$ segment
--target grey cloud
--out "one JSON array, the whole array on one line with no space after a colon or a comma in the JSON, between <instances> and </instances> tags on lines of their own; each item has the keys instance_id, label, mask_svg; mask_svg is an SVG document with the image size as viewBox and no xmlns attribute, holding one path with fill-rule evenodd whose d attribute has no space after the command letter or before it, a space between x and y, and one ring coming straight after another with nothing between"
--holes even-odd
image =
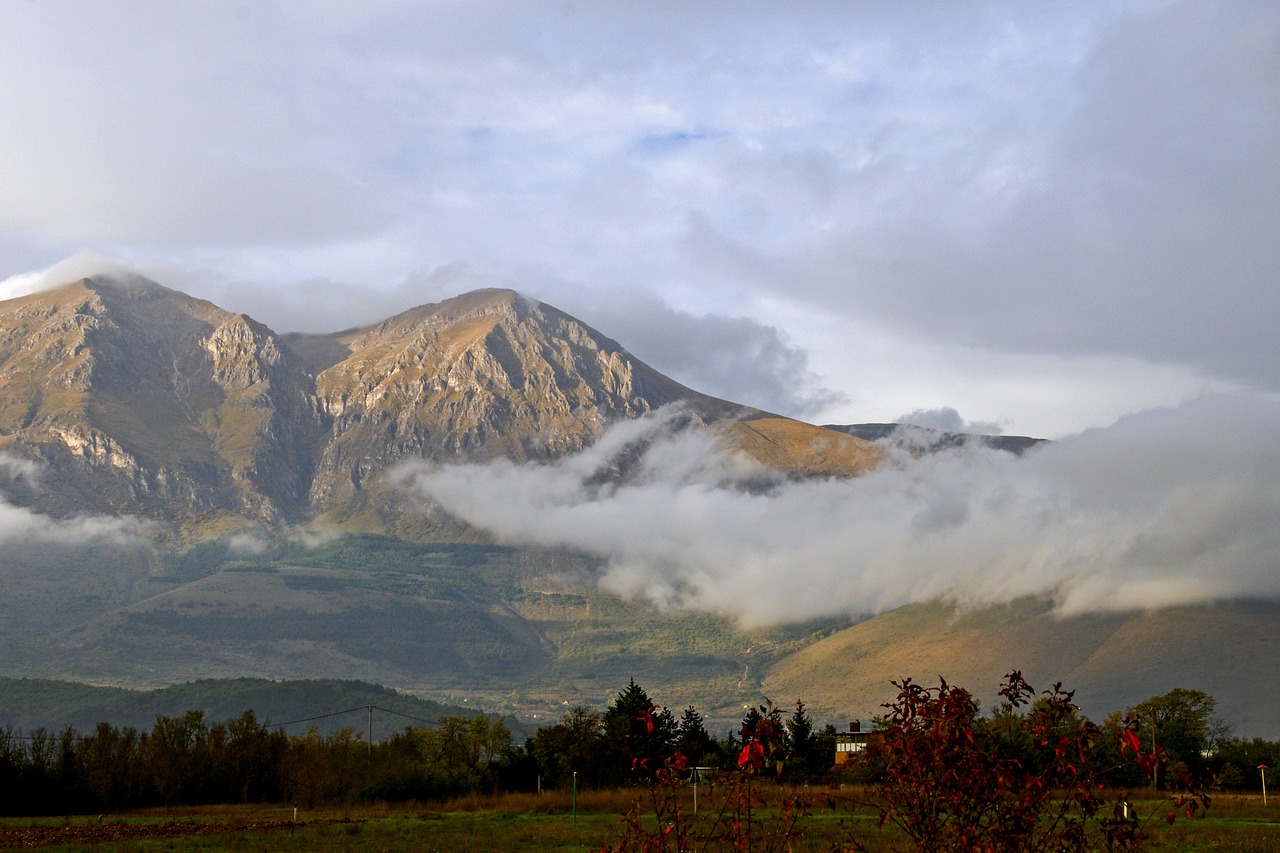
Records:
<instances>
[{"instance_id":1,"label":"grey cloud","mask_svg":"<svg viewBox=\"0 0 1280 853\"><path fill-rule=\"evenodd\" d=\"M87 277L103 274L121 278L141 274L138 268L90 250L83 250L44 269L13 275L0 282L0 299L8 299L41 291Z\"/></svg>"},{"instance_id":2,"label":"grey cloud","mask_svg":"<svg viewBox=\"0 0 1280 853\"><path fill-rule=\"evenodd\" d=\"M40 474L40 466L32 460L0 453L0 477L12 485L20 483L29 487L38 485Z\"/></svg>"},{"instance_id":3,"label":"grey cloud","mask_svg":"<svg viewBox=\"0 0 1280 853\"><path fill-rule=\"evenodd\" d=\"M793 482L747 491L734 485L754 472L731 458L708 462L706 437L683 435L657 442L644 478L604 489L588 487L589 475L611 451L607 443L559 466L405 466L398 482L409 496L438 506L513 543L574 548L606 559L605 588L671 606L712 610L755 624L841 613L880 611L911 601L950 598L964 605L993 604L1027 596L1051 596L1062 613L1153 608L1236 597L1280 597L1280 533L1273 521L1280 504L1280 461L1271 450L1280 434L1280 403L1261 396L1205 398L1175 409L1146 412L1039 449L1021 458L973 447L908 461L854 479Z\"/></svg>"},{"instance_id":4,"label":"grey cloud","mask_svg":"<svg viewBox=\"0 0 1280 853\"><path fill-rule=\"evenodd\" d=\"M695 390L776 413L803 418L843 399L840 393L825 387L809 369L807 353L776 327L748 318L715 313L698 315L671 307L657 296L638 290L618 294L604 302L561 288L539 288L544 297L565 310L581 312L578 317L613 338L646 363Z\"/></svg>"},{"instance_id":5,"label":"grey cloud","mask_svg":"<svg viewBox=\"0 0 1280 853\"><path fill-rule=\"evenodd\" d=\"M922 197L918 214L841 232L840 239L816 248L812 292L837 311L857 308L919 336L987 348L1070 355L1107 354L1179 364L1264 387L1280 388L1279 361L1261 356L1272 348L1272 317L1280 314L1280 245L1272 233L1280 215L1280 166L1270 153L1280 132L1280 8L1264 2L1229 6L1177 3L1123 16L1108 27L1080 63L1059 117L1039 132L1009 137L1005 142L1023 148L1021 177L993 193L972 193L964 216ZM959 174L975 179L996 163L997 147ZM954 201L958 188L939 181L929 188Z\"/></svg>"}]
</instances>

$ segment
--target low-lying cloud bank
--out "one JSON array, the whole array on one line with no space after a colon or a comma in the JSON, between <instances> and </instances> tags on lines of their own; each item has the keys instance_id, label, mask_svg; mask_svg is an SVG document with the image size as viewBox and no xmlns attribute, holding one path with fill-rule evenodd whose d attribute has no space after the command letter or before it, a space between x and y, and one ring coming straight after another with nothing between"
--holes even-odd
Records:
<instances>
[{"instance_id":1,"label":"low-lying cloud bank","mask_svg":"<svg viewBox=\"0 0 1280 853\"><path fill-rule=\"evenodd\" d=\"M606 559L606 589L672 606L710 610L753 624L883 610L910 602L949 597L968 607L999 603L1025 596L1050 596L1063 614L1157 608L1229 598L1280 596L1280 403L1262 396L1204 398L1174 409L1153 410L1036 449L1023 458L975 447L918 459L905 458L853 480L767 481L748 463L715 452L710 437L694 432L668 436L662 417L618 425L591 449L554 465L405 465L396 474L405 492L516 544L574 548ZM637 472L623 484L601 480L620 450L646 446Z\"/></svg>"},{"instance_id":2,"label":"low-lying cloud bank","mask_svg":"<svg viewBox=\"0 0 1280 853\"><path fill-rule=\"evenodd\" d=\"M132 546L145 543L145 523L136 519L99 515L82 515L66 518L57 518L14 503L13 495L40 489L41 466L34 461L0 452L0 546L24 544L47 544L71 547L92 546Z\"/></svg>"}]
</instances>

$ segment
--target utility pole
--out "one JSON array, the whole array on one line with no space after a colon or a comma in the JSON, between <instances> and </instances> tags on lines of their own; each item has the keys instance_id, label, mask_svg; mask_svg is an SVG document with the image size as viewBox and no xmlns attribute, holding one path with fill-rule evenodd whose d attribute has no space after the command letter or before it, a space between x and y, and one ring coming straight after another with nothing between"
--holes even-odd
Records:
<instances>
[{"instance_id":1,"label":"utility pole","mask_svg":"<svg viewBox=\"0 0 1280 853\"><path fill-rule=\"evenodd\" d=\"M371 703L367 708L368 712L367 734L368 746L368 753L370 761L372 757L373 730L372 726L373 712L373 707Z\"/></svg>"},{"instance_id":2,"label":"utility pole","mask_svg":"<svg viewBox=\"0 0 1280 853\"><path fill-rule=\"evenodd\" d=\"M1158 795L1158 786L1159 764L1157 753L1156 736L1156 713L1153 709L1152 714L1152 757L1153 779L1153 794Z\"/></svg>"}]
</instances>

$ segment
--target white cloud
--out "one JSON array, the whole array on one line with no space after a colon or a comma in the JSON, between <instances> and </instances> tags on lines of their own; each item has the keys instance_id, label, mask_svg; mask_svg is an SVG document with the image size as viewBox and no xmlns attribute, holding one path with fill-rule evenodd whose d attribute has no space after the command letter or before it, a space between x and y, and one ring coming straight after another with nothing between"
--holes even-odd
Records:
<instances>
[{"instance_id":1,"label":"white cloud","mask_svg":"<svg viewBox=\"0 0 1280 853\"><path fill-rule=\"evenodd\" d=\"M1174 409L1152 411L1046 446L1021 458L975 448L927 457L850 480L815 480L740 487L760 472L727 457L708 464L706 437L686 434L666 439L660 425L628 424L582 455L555 466L404 466L398 481L407 494L432 503L511 542L577 549L606 559L605 588L674 606L712 610L753 623L885 610L907 602L949 597L969 606L1003 602L1024 596L1050 596L1063 613L1154 608L1233 597L1280 597L1280 533L1273 521L1280 498L1280 462L1271 450L1280 435L1280 403L1262 396L1209 397ZM653 443L639 479L604 485L592 476L643 428Z\"/></svg>"},{"instance_id":2,"label":"white cloud","mask_svg":"<svg viewBox=\"0 0 1280 853\"><path fill-rule=\"evenodd\" d=\"M0 493L0 544L43 543L62 546L128 546L142 544L147 525L140 520L100 515L81 515L65 518L57 518L11 502L10 494L41 489L40 466L30 460L0 452L0 476L4 481L4 493Z\"/></svg>"},{"instance_id":3,"label":"white cloud","mask_svg":"<svg viewBox=\"0 0 1280 853\"><path fill-rule=\"evenodd\" d=\"M138 274L138 270L132 266L90 250L83 250L45 269L12 275L0 282L0 299L8 299L30 294L95 275L129 276Z\"/></svg>"},{"instance_id":4,"label":"white cloud","mask_svg":"<svg viewBox=\"0 0 1280 853\"><path fill-rule=\"evenodd\" d=\"M997 435L1002 431L1001 425L990 422L970 422L961 417L958 411L950 406L929 410L919 409L895 418L894 423L906 424L944 432Z\"/></svg>"}]
</instances>

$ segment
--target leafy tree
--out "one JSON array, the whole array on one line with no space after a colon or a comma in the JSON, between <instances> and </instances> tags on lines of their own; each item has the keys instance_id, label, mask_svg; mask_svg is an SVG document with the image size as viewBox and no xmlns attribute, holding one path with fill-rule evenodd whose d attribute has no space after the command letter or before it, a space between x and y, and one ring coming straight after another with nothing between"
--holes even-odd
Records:
<instances>
[{"instance_id":1,"label":"leafy tree","mask_svg":"<svg viewBox=\"0 0 1280 853\"><path fill-rule=\"evenodd\" d=\"M229 799L245 802L268 802L280 799L283 795L283 783L281 769L289 743L288 738L282 731L269 729L258 720L253 710L246 710L238 717L227 722L228 777L230 781Z\"/></svg>"},{"instance_id":2,"label":"leafy tree","mask_svg":"<svg viewBox=\"0 0 1280 853\"><path fill-rule=\"evenodd\" d=\"M489 788L494 784L498 767L507 760L511 750L511 738L503 722L483 716L468 717L446 716L439 719L436 727L409 727L375 747L374 763L375 771L368 794L371 798L393 800L424 800L472 793Z\"/></svg>"},{"instance_id":3,"label":"leafy tree","mask_svg":"<svg viewBox=\"0 0 1280 853\"><path fill-rule=\"evenodd\" d=\"M1154 733L1155 745L1163 751L1162 765L1165 780L1170 782L1189 772L1196 780L1206 781L1208 774L1208 756L1214 747L1230 733L1226 724L1214 716L1216 700L1206 692L1176 687L1167 693L1149 699L1131 708L1129 714L1133 721L1133 729L1144 742L1150 744Z\"/></svg>"},{"instance_id":4,"label":"leafy tree","mask_svg":"<svg viewBox=\"0 0 1280 853\"><path fill-rule=\"evenodd\" d=\"M489 718L481 715L473 717L448 716L440 718L438 728L431 730L438 758L448 772L467 775L478 784L487 783L493 767L505 758L511 747L511 736L502 720Z\"/></svg>"},{"instance_id":5,"label":"leafy tree","mask_svg":"<svg viewBox=\"0 0 1280 853\"><path fill-rule=\"evenodd\" d=\"M1275 785L1275 780L1280 777L1280 741L1270 741L1260 738L1245 739L1237 738L1226 738L1218 743L1209 761L1211 774L1215 785L1226 788L1243 789L1259 789L1262 781L1259 765L1266 765L1271 782Z\"/></svg>"},{"instance_id":6,"label":"leafy tree","mask_svg":"<svg viewBox=\"0 0 1280 853\"><path fill-rule=\"evenodd\" d=\"M539 729L528 741L528 751L537 763L545 786L565 788L570 785L574 772L579 773L579 785L598 787L605 785L612 776L603 756L605 741L602 714L585 706L576 706L568 711L557 724Z\"/></svg>"},{"instance_id":7,"label":"leafy tree","mask_svg":"<svg viewBox=\"0 0 1280 853\"><path fill-rule=\"evenodd\" d=\"M737 763L740 768L748 768L754 773L766 773L781 774L784 769L787 754L786 733L780 710L773 707L772 702L762 706L749 708L743 719L739 732L741 748L737 757Z\"/></svg>"},{"instance_id":8,"label":"leafy tree","mask_svg":"<svg viewBox=\"0 0 1280 853\"><path fill-rule=\"evenodd\" d=\"M344 729L326 738L313 726L306 735L291 737L287 761L283 770L286 782L286 794L295 802L302 802L308 809L319 803L353 799L355 792L364 786L364 778L369 768L368 744L350 729Z\"/></svg>"},{"instance_id":9,"label":"leafy tree","mask_svg":"<svg viewBox=\"0 0 1280 853\"><path fill-rule=\"evenodd\" d=\"M159 715L152 727L144 760L159 795L166 804L198 802L204 781L203 777L209 768L209 730L202 711L192 710L179 717Z\"/></svg>"},{"instance_id":10,"label":"leafy tree","mask_svg":"<svg viewBox=\"0 0 1280 853\"><path fill-rule=\"evenodd\" d=\"M863 756L877 772L876 794L882 822L898 825L922 851L966 850L1005 851L1133 849L1144 837L1138 817L1115 804L1110 814L1103 812L1099 782L1090 760L1101 729L1077 713L1072 693L1056 685L1038 697L1018 672L1012 672L1000 692L1006 703L991 721L978 720L978 704L967 691L941 680L937 688L926 688L907 679L895 683L900 692ZM1129 756L1147 771L1154 767L1155 755L1141 753L1135 732L1126 729L1122 756ZM1204 802L1199 796L1175 800L1176 805L1194 811Z\"/></svg>"}]
</instances>

